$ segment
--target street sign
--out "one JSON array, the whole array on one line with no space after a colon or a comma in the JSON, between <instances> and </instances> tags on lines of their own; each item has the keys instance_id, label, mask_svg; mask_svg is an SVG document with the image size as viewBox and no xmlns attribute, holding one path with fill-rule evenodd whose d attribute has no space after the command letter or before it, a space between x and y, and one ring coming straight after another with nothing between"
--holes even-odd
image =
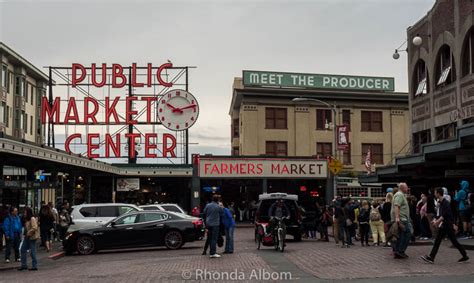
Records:
<instances>
[{"instance_id":1,"label":"street sign","mask_svg":"<svg viewBox=\"0 0 474 283\"><path fill-rule=\"evenodd\" d=\"M339 160L335 159L331 159L328 166L331 172L335 175L336 175L342 170L343 166L343 165Z\"/></svg>"}]
</instances>

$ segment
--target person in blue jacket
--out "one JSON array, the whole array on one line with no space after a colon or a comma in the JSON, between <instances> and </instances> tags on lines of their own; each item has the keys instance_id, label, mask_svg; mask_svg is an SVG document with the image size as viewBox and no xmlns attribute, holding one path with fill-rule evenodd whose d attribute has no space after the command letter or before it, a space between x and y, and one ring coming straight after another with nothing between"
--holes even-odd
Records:
<instances>
[{"instance_id":1,"label":"person in blue jacket","mask_svg":"<svg viewBox=\"0 0 474 283\"><path fill-rule=\"evenodd\" d=\"M6 240L5 261L7 263L11 262L10 261L11 250L13 247L15 256L15 261L20 262L19 247L21 239L22 226L20 218L18 215L18 209L12 205L9 209L9 215L4 219L3 226L4 231Z\"/></svg>"},{"instance_id":2,"label":"person in blue jacket","mask_svg":"<svg viewBox=\"0 0 474 283\"><path fill-rule=\"evenodd\" d=\"M468 202L469 188L469 182L465 180L463 180L460 184L461 188L456 194L454 198L455 200L458 204L459 214L460 220L461 220L463 224L463 228L464 236L468 237L471 233L472 226L471 225L471 219L472 217L471 212L469 208Z\"/></svg>"},{"instance_id":3,"label":"person in blue jacket","mask_svg":"<svg viewBox=\"0 0 474 283\"><path fill-rule=\"evenodd\" d=\"M224 253L227 254L232 254L234 250L234 239L235 221L232 213L230 209L229 208L228 203L226 203L224 209L223 219L223 223L225 228L226 241L225 245L225 249Z\"/></svg>"}]
</instances>

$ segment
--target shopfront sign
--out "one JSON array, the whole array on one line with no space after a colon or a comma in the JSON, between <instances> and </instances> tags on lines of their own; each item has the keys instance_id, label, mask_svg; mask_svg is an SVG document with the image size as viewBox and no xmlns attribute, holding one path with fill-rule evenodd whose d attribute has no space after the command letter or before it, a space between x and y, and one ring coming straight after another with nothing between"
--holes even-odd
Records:
<instances>
[{"instance_id":1,"label":"shopfront sign","mask_svg":"<svg viewBox=\"0 0 474 283\"><path fill-rule=\"evenodd\" d=\"M117 191L138 191L140 188L140 179L138 178L118 178L117 181Z\"/></svg>"},{"instance_id":2,"label":"shopfront sign","mask_svg":"<svg viewBox=\"0 0 474 283\"><path fill-rule=\"evenodd\" d=\"M211 158L201 157L199 160L199 176L202 178L286 178L307 178L320 179L327 178L327 160L286 159L260 158Z\"/></svg>"},{"instance_id":3,"label":"shopfront sign","mask_svg":"<svg viewBox=\"0 0 474 283\"><path fill-rule=\"evenodd\" d=\"M319 74L290 73L280 72L253 71L243 70L243 82L244 86L274 87L281 88L304 88L327 89L361 90L368 90L394 92L395 87L395 82L394 78L388 77L374 77Z\"/></svg>"}]
</instances>

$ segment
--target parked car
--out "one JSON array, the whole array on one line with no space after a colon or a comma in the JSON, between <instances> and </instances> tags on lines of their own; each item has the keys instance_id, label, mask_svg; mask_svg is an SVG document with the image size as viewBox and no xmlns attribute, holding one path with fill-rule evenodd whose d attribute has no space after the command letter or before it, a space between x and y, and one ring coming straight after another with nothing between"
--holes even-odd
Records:
<instances>
[{"instance_id":1,"label":"parked car","mask_svg":"<svg viewBox=\"0 0 474 283\"><path fill-rule=\"evenodd\" d=\"M290 218L285 221L286 225L286 234L290 234L294 237L295 241L301 241L302 233L302 215L301 210L297 203L298 199L297 195L282 193L271 193L267 194L263 194L259 195L259 201L255 219L256 227L255 233L258 234L258 227L269 223L270 218L268 214L271 205L273 204L278 200L283 200L285 205L289 208L290 214Z\"/></svg>"},{"instance_id":2,"label":"parked car","mask_svg":"<svg viewBox=\"0 0 474 283\"><path fill-rule=\"evenodd\" d=\"M72 231L87 228L99 226L112 220L119 216L127 213L133 211L137 211L142 210L136 206L131 204L113 203L98 203L96 204L85 204L74 206L72 208L71 216L73 224L69 227L68 231Z\"/></svg>"},{"instance_id":3,"label":"parked car","mask_svg":"<svg viewBox=\"0 0 474 283\"><path fill-rule=\"evenodd\" d=\"M168 211L180 213L187 214L179 205L171 203L162 203L160 204L143 205L139 207L142 209L145 210L153 210Z\"/></svg>"},{"instance_id":4,"label":"parked car","mask_svg":"<svg viewBox=\"0 0 474 283\"><path fill-rule=\"evenodd\" d=\"M152 246L164 246L170 249L178 249L182 247L184 243L201 239L204 234L204 227L202 219L185 215L178 213L158 211L134 211L116 218L103 225L94 228L82 229L67 233L63 242L63 248L67 254L71 254L75 252L84 255L90 254L100 250L108 249L141 247Z\"/></svg>"}]
</instances>

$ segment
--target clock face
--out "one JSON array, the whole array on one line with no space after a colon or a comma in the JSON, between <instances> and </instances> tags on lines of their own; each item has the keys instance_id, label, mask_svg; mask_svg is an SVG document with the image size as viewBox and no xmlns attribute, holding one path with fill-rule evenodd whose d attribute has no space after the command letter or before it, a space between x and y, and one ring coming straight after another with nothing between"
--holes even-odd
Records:
<instances>
[{"instance_id":1,"label":"clock face","mask_svg":"<svg viewBox=\"0 0 474 283\"><path fill-rule=\"evenodd\" d=\"M171 90L163 95L158 104L157 108L158 117L163 125L170 130L177 131L185 130L191 127L197 120L199 112L199 107L196 98L189 92L182 90Z\"/></svg>"}]
</instances>

